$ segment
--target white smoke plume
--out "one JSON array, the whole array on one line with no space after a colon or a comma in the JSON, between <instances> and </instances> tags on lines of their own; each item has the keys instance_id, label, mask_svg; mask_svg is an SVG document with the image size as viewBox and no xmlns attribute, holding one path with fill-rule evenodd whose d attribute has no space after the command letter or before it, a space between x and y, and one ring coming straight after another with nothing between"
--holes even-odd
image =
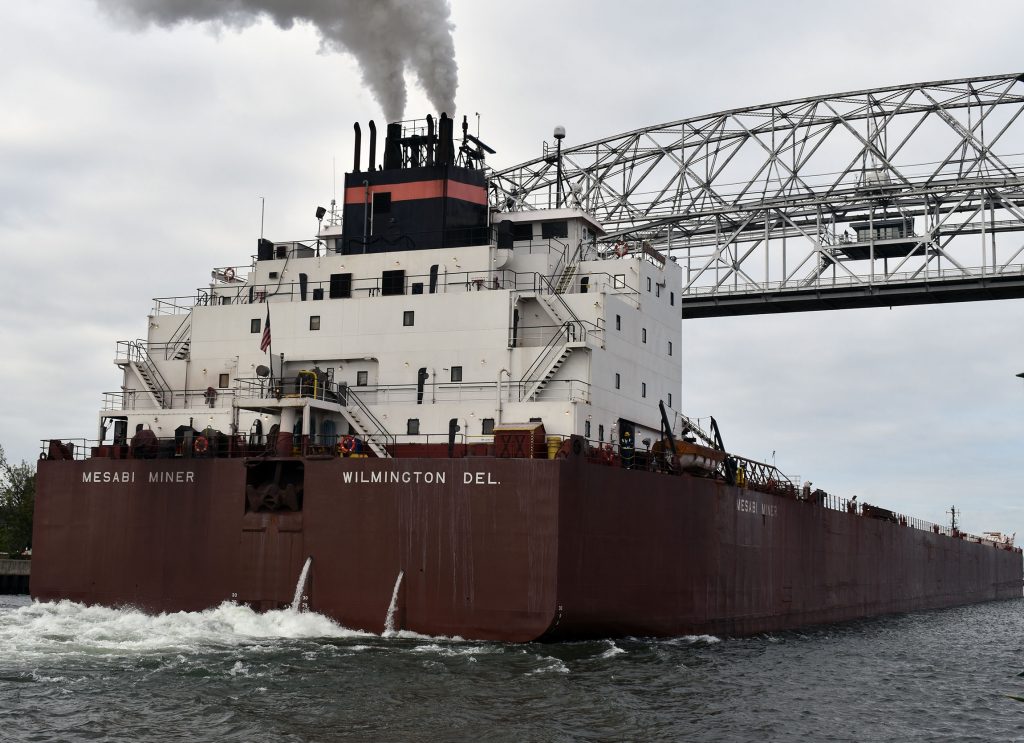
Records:
<instances>
[{"instance_id":1,"label":"white smoke plume","mask_svg":"<svg viewBox=\"0 0 1024 743\"><path fill-rule=\"evenodd\" d=\"M118 20L139 28L152 24L169 27L182 23L207 23L240 29L265 17L284 30L297 23L309 22L319 31L323 50L351 53L359 63L364 80L380 104L387 121L400 120L404 114L407 96L404 74L407 68L413 72L436 110L454 114L455 93L458 83L449 9L446 0L95 0L98 4Z\"/></svg>"}]
</instances>

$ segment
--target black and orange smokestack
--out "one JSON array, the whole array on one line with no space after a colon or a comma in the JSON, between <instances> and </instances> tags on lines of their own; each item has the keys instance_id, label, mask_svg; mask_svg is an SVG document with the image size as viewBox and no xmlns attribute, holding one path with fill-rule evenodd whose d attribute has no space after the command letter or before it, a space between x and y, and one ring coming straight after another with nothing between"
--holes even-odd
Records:
<instances>
[{"instance_id":1,"label":"black and orange smokestack","mask_svg":"<svg viewBox=\"0 0 1024 743\"><path fill-rule=\"evenodd\" d=\"M374 122L369 123L370 139L369 170L360 171L359 127L356 123L356 151L353 171L345 175L344 210L344 232L339 251L346 254L429 249L484 244L488 242L486 181L478 160L467 156L465 161L476 168L457 163L453 121L443 112L436 124L429 115L424 122L393 122L386 126L382 170L375 170L376 135ZM467 149L465 141L461 153Z\"/></svg>"}]
</instances>

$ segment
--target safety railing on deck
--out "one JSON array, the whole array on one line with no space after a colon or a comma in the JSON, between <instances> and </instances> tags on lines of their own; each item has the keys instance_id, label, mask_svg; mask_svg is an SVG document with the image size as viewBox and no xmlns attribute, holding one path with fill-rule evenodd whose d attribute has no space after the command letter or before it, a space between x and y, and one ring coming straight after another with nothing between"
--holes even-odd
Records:
<instances>
[{"instance_id":1,"label":"safety railing on deck","mask_svg":"<svg viewBox=\"0 0 1024 743\"><path fill-rule=\"evenodd\" d=\"M178 389L168 390L166 397L171 404L165 407L176 409L182 409L203 407L212 408L229 408L232 404L232 398L238 393L233 389L204 388L206 389ZM102 393L102 411L137 410L161 410L160 406L154 406L148 399L143 390L123 390Z\"/></svg>"},{"instance_id":2,"label":"safety railing on deck","mask_svg":"<svg viewBox=\"0 0 1024 743\"><path fill-rule=\"evenodd\" d=\"M557 298L566 313L573 317L572 311L564 301L551 278L539 272L521 272L502 269L478 271L445 271L434 277L436 292L431 292L431 274L407 274L401 286L386 285L382 276L352 279L347 288L336 287L332 295L330 281L286 282L248 285L237 281L199 289L191 296L154 298L153 316L188 315L196 306L259 304L269 301L318 301L322 299L339 299L459 291L510 290L550 294ZM622 297L636 305L639 301L639 290L625 283L625 274L614 276L605 272L582 272L575 275L574 282L589 276L588 288L589 292L604 291ZM580 292L564 292L572 295Z\"/></svg>"}]
</instances>

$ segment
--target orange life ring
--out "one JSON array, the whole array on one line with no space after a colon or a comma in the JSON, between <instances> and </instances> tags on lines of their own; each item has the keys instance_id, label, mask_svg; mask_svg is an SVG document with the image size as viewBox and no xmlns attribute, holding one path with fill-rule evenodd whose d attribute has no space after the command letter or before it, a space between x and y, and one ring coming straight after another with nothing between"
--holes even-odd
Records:
<instances>
[{"instance_id":1,"label":"orange life ring","mask_svg":"<svg viewBox=\"0 0 1024 743\"><path fill-rule=\"evenodd\" d=\"M208 450L208 441L206 437L202 436L198 436L193 443L193 451L197 454L201 455L206 453Z\"/></svg>"},{"instance_id":2,"label":"orange life ring","mask_svg":"<svg viewBox=\"0 0 1024 743\"><path fill-rule=\"evenodd\" d=\"M346 453L350 453L354 451L356 447L356 439L350 435L346 435L341 441L339 445L342 452Z\"/></svg>"},{"instance_id":3,"label":"orange life ring","mask_svg":"<svg viewBox=\"0 0 1024 743\"><path fill-rule=\"evenodd\" d=\"M625 256L628 252L628 248L627 244L623 241L618 241L615 246L615 251L618 256L621 257Z\"/></svg>"},{"instance_id":4,"label":"orange life ring","mask_svg":"<svg viewBox=\"0 0 1024 743\"><path fill-rule=\"evenodd\" d=\"M225 281L229 282L233 282L235 277L235 270L229 267L225 270L223 274Z\"/></svg>"}]
</instances>

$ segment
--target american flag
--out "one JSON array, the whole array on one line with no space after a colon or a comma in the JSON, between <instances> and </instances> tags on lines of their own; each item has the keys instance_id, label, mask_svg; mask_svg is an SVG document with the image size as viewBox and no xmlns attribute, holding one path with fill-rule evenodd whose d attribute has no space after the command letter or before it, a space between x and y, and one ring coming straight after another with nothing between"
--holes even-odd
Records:
<instances>
[{"instance_id":1,"label":"american flag","mask_svg":"<svg viewBox=\"0 0 1024 743\"><path fill-rule=\"evenodd\" d=\"M268 307L266 319L260 343L260 350L265 353L271 344L271 333L270 320L269 307Z\"/></svg>"}]
</instances>

